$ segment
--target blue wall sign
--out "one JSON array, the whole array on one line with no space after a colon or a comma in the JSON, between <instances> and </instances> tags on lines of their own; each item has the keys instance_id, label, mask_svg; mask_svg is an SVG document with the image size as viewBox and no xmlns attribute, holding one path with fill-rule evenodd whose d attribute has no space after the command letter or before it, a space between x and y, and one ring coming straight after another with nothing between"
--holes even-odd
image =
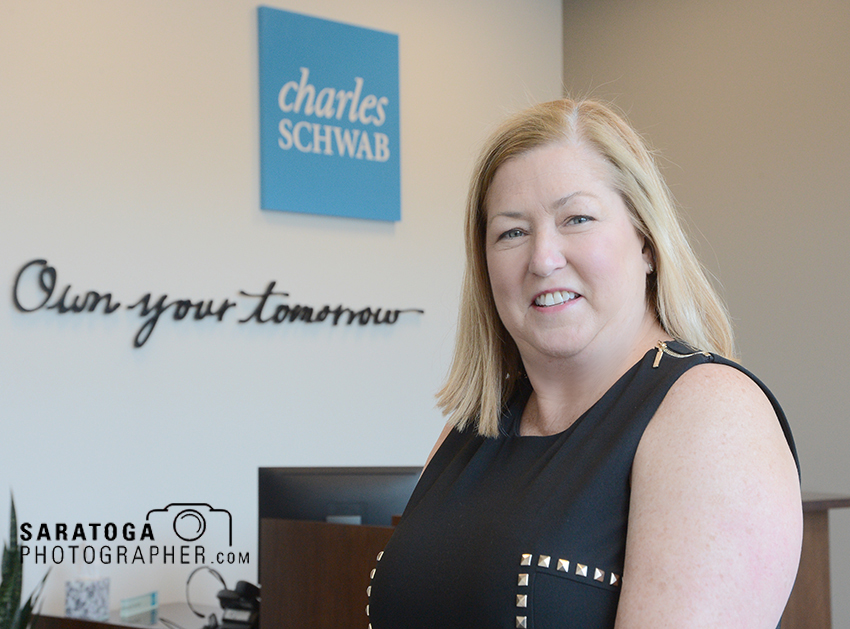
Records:
<instances>
[{"instance_id":1,"label":"blue wall sign","mask_svg":"<svg viewBox=\"0 0 850 629\"><path fill-rule=\"evenodd\" d=\"M258 8L259 33L260 95L261 202L263 209L396 221L400 220L400 142L398 41L397 35L265 7Z\"/></svg>"}]
</instances>

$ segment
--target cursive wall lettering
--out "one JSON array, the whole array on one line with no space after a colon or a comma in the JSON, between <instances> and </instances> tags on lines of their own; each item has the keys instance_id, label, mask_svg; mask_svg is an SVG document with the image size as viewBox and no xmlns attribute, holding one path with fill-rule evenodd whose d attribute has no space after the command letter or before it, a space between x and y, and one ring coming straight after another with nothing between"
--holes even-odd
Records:
<instances>
[{"instance_id":1,"label":"cursive wall lettering","mask_svg":"<svg viewBox=\"0 0 850 629\"><path fill-rule=\"evenodd\" d=\"M392 309L367 307L357 310L341 305L325 305L319 308L307 305L286 303L287 292L275 291L276 281L270 281L263 293L252 293L240 290L239 295L255 300L253 310L246 316L237 320L238 324L320 323L330 319L332 325L369 325L395 324L402 313L425 314L423 309ZM57 291L57 271L43 259L35 259L25 264L16 275L12 297L15 308L22 313L33 313L40 310L55 311L58 315L92 313L99 312L104 315L111 315L122 307L122 303L113 299L112 293L102 293L92 290L73 295L71 285L67 284L61 292ZM124 306L125 310L136 310L143 321L133 340L133 348L140 348L148 341L161 316L169 311L174 321L192 320L200 321L211 317L218 322L223 322L228 311L238 307L239 303L226 298L222 300L181 298L169 300L165 293L154 300L153 293L147 293L134 303Z\"/></svg>"}]
</instances>

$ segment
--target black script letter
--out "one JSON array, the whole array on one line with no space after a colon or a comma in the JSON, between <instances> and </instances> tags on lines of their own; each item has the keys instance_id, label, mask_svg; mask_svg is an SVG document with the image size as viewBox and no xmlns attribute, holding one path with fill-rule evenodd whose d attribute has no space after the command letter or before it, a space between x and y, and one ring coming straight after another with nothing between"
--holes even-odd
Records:
<instances>
[{"instance_id":1,"label":"black script letter","mask_svg":"<svg viewBox=\"0 0 850 629\"><path fill-rule=\"evenodd\" d=\"M290 306L287 304L282 304L277 306L271 318L276 324L282 323L286 321L289 315L290 311Z\"/></svg>"},{"instance_id":2,"label":"black script letter","mask_svg":"<svg viewBox=\"0 0 850 629\"><path fill-rule=\"evenodd\" d=\"M187 299L185 300L181 300L174 302L175 308L173 315L174 320L182 320L189 312L192 307L196 305L191 302L192 301Z\"/></svg>"},{"instance_id":3,"label":"black script letter","mask_svg":"<svg viewBox=\"0 0 850 629\"><path fill-rule=\"evenodd\" d=\"M113 295L109 293L102 295L94 291L89 291L86 296L86 303L88 303L90 297L92 302L88 309L89 312L94 312L101 300L105 300L104 310L103 314L110 314L117 310L121 305L117 300L113 306L111 300Z\"/></svg>"},{"instance_id":4,"label":"black script letter","mask_svg":"<svg viewBox=\"0 0 850 629\"><path fill-rule=\"evenodd\" d=\"M154 328L161 314L176 302L166 305L165 302L167 295L162 295L158 301L151 307L149 304L152 294L148 293L142 297L139 301L132 305L128 306L128 309L133 309L137 306L143 306L139 316L144 317L153 314L142 326L138 331L134 341L134 347L139 348L143 346L148 339Z\"/></svg>"},{"instance_id":5,"label":"black script letter","mask_svg":"<svg viewBox=\"0 0 850 629\"><path fill-rule=\"evenodd\" d=\"M21 268L16 277L13 294L13 300L16 308L22 312L33 312L43 307L51 297L56 284L56 272L54 268L47 265L46 259L37 259L29 262ZM24 273L29 267L34 265L42 267L39 276L39 286L45 296L42 302L37 306L33 308L25 308L20 302L18 289L21 278Z\"/></svg>"}]
</instances>

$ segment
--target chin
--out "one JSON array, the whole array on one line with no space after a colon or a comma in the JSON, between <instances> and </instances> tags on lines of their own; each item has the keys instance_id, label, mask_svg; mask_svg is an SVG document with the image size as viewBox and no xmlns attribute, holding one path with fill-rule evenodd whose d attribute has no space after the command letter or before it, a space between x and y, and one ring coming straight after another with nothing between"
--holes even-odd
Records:
<instances>
[{"instance_id":1,"label":"chin","mask_svg":"<svg viewBox=\"0 0 850 629\"><path fill-rule=\"evenodd\" d=\"M528 352L552 359L564 359L571 358L579 354L587 347L588 343L577 339L564 339L554 340L551 339L547 340L524 344ZM522 347L520 353L524 353Z\"/></svg>"}]
</instances>

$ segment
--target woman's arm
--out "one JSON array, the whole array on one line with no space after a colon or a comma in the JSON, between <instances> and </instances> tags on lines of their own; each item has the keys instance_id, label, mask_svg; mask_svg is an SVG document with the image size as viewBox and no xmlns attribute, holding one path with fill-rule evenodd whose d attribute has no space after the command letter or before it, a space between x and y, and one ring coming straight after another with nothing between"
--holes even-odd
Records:
<instances>
[{"instance_id":1,"label":"woman's arm","mask_svg":"<svg viewBox=\"0 0 850 629\"><path fill-rule=\"evenodd\" d=\"M616 625L617 629L732 627L775 629L794 582L802 541L802 510L797 469L773 408L759 387L748 376L731 367L709 363L689 370L677 381L651 421L639 445L633 467L630 514L622 590Z\"/></svg>"}]
</instances>

